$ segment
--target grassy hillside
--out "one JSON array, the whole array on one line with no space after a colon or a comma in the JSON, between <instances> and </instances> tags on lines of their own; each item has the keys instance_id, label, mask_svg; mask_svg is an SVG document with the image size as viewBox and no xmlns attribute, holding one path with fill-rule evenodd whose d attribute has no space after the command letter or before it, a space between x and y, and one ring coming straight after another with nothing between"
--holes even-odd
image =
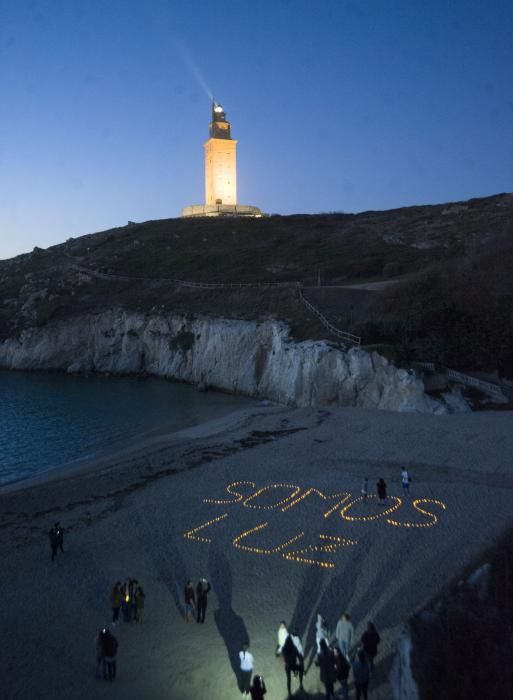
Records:
<instances>
[{"instance_id":1,"label":"grassy hillside","mask_svg":"<svg viewBox=\"0 0 513 700\"><path fill-rule=\"evenodd\" d=\"M341 327L362 335L365 343L387 343L403 358L419 357L447 362L453 366L496 368L508 373L512 334L512 299L503 292L513 292L513 195L501 195L465 202L350 215L342 214L275 216L262 219L175 219L145 222L68 240L63 244L0 262L0 338L19 333L23 328L80 313L114 307L147 311L154 308L241 318L279 318L291 324L297 337L326 337L326 332L301 306L293 289L201 291L181 288L158 278L171 277L203 282L300 281L304 286L315 285L320 277L323 286L351 285L368 281L398 279L402 282L382 292L348 289L305 290L313 302ZM77 266L103 272L148 278L153 281L93 279L77 271Z\"/></svg>"}]
</instances>

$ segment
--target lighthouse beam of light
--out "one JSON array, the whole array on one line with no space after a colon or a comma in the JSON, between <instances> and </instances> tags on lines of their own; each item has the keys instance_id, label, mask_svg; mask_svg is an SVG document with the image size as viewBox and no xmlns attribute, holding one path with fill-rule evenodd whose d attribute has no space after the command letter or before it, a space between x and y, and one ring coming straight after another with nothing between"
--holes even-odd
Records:
<instances>
[{"instance_id":1,"label":"lighthouse beam of light","mask_svg":"<svg viewBox=\"0 0 513 700\"><path fill-rule=\"evenodd\" d=\"M189 51L182 43L175 39L174 42L176 50L181 59L203 91L209 98L210 102L214 101L213 93L207 83L194 61Z\"/></svg>"}]
</instances>

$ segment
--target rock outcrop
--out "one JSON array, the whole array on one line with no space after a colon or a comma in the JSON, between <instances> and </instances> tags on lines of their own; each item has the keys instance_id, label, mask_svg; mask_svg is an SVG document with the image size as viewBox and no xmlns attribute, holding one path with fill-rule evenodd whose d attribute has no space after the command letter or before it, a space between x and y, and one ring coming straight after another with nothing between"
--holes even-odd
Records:
<instances>
[{"instance_id":1,"label":"rock outcrop","mask_svg":"<svg viewBox=\"0 0 513 700\"><path fill-rule=\"evenodd\" d=\"M24 330L18 339L10 338L0 343L0 366L12 369L37 370L61 370L73 373L95 372L117 374L145 373L248 396L268 399L284 404L300 406L357 406L407 412L445 412L443 405L425 396L422 382L406 370L396 368L385 358L376 353L354 348L346 351L325 341L292 342L287 325L274 321L257 322L216 319L191 319L178 315L140 314L112 310L100 314L83 316Z\"/></svg>"}]
</instances>

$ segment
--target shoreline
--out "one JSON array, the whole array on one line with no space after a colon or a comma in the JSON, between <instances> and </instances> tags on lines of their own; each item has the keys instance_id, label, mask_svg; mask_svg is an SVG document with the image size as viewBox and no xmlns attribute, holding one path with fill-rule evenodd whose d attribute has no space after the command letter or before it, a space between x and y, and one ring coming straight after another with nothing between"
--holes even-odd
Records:
<instances>
[{"instance_id":1,"label":"shoreline","mask_svg":"<svg viewBox=\"0 0 513 700\"><path fill-rule=\"evenodd\" d=\"M133 459L142 452L160 447L165 448L184 440L196 437L210 437L236 426L251 416L251 409L240 408L228 413L219 418L211 418L199 423L192 423L177 429L166 428L164 424L159 427L143 431L127 440L125 446L121 447L122 439L116 440L110 445L99 446L97 452L92 455L78 458L31 476L12 481L0 486L0 495L52 482L56 480L64 480L86 474L92 474L110 466L117 464L124 458ZM274 405L267 407L278 410L283 407Z\"/></svg>"},{"instance_id":2,"label":"shoreline","mask_svg":"<svg viewBox=\"0 0 513 700\"><path fill-rule=\"evenodd\" d=\"M98 373L93 379L93 384L88 383L91 377L79 377L85 384L74 385L76 378L59 371L33 370L9 370L1 369L0 375L5 374L7 378L7 432L0 435L0 445L12 434L13 421L18 420L19 402L27 392L34 395L36 419L18 431L14 446L23 447L23 430L35 430L35 434L41 436L38 443L32 441L27 460L29 467L25 469L23 464L11 466L12 457L17 453L10 455L8 444L5 481L0 482L0 491L15 485L38 483L68 471L72 473L86 465L149 442L154 438L174 433L227 416L234 412L253 408L258 402L253 399L213 390L200 394L205 400L196 397L197 389L192 385L155 376L122 376L106 379L123 380L119 390L115 388L107 406L116 411L116 398L122 401L127 397L131 412L127 414L129 427L124 430L119 419L110 420L108 415L104 416L106 428L95 419L90 410L83 411L79 402L71 407L75 416L70 420L84 431L97 428L102 430L101 438L97 442L86 440L81 449L66 450L76 455L69 455L65 461L59 463L59 455L55 448L47 449L41 441L48 440L44 425L38 415L46 408L45 391L51 397L53 392L64 387L63 398L57 404L55 412L50 413L53 420L62 423L63 435L67 435L66 424L69 397L74 401L76 389L86 386L83 402L99 401L99 409L103 400L99 392L104 377ZM146 399L151 400L150 420L136 417L140 409L134 402ZM43 379L43 383L37 382L33 392L31 380L26 381L22 378L30 375ZM44 467L38 469L33 467L39 462L37 449L40 443ZM8 383L12 374L21 374L21 382ZM180 388L168 394L165 385L170 383ZM58 377L58 383L44 381L45 377ZM138 382L147 382L145 387L137 388ZM109 393L112 387L108 383L105 388ZM77 430L76 426L71 432L76 436ZM66 380L73 382L70 387L66 384ZM22 471L21 477L16 475L16 471ZM73 439L64 437L66 443ZM57 443L62 446L62 439Z\"/></svg>"}]
</instances>

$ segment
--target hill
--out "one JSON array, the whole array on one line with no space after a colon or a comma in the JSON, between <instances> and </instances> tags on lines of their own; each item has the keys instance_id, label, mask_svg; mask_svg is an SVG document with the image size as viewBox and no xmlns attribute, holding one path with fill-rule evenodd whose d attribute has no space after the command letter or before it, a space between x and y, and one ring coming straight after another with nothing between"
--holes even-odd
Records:
<instances>
[{"instance_id":1,"label":"hill","mask_svg":"<svg viewBox=\"0 0 513 700\"><path fill-rule=\"evenodd\" d=\"M295 281L305 286L305 296L341 328L362 336L364 344L382 344L399 361L429 359L463 369L495 370L512 377L513 309L513 194L503 194L464 202L353 214L274 216L261 219L167 219L136 224L71 239L62 244L0 262L0 339L19 335L22 329L81 314L113 308L142 311L155 309L201 315L251 319L277 318L289 323L298 339L326 337L326 331L299 301ZM175 285L174 278L199 282L278 282L290 285L273 288L198 289ZM354 288L355 284L389 280L379 291Z\"/></svg>"}]
</instances>

